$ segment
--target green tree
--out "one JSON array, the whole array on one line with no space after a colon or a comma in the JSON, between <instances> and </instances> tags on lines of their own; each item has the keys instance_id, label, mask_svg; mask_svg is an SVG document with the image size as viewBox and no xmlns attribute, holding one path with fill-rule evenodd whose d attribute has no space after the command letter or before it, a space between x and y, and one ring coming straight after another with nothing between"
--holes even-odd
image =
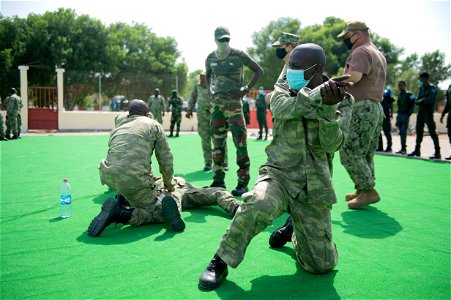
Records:
<instances>
[{"instance_id":1,"label":"green tree","mask_svg":"<svg viewBox=\"0 0 451 300\"><path fill-rule=\"evenodd\" d=\"M253 88L258 88L258 86L263 86L267 89L272 89L283 67L283 61L282 61L276 57L274 48L272 48L272 44L279 38L281 32L288 32L294 34L299 35L301 31L301 25L300 20L286 17L285 17L271 22L259 32L255 32L252 36L254 47L247 49L247 53L258 63L261 65L265 72L263 76L256 84ZM251 71L245 68L245 80L250 80L251 75Z\"/></svg>"}]
</instances>

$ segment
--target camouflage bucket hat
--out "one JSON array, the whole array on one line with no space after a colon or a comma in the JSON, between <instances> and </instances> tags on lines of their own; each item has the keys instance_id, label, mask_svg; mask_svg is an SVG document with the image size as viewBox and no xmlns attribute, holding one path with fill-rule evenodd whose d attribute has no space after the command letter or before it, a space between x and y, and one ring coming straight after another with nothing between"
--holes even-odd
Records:
<instances>
[{"instance_id":1,"label":"camouflage bucket hat","mask_svg":"<svg viewBox=\"0 0 451 300\"><path fill-rule=\"evenodd\" d=\"M281 45L288 44L294 45L298 45L299 41L299 37L295 35L290 33L282 32L278 40L272 44L272 47L277 47Z\"/></svg>"}]
</instances>

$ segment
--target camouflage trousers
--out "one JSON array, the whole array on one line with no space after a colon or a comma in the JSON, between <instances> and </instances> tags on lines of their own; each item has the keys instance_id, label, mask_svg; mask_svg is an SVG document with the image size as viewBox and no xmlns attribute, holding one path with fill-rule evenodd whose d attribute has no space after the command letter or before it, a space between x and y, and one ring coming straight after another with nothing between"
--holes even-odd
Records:
<instances>
[{"instance_id":1,"label":"camouflage trousers","mask_svg":"<svg viewBox=\"0 0 451 300\"><path fill-rule=\"evenodd\" d=\"M247 248L253 238L271 224L273 220L286 212L291 213L294 230L292 240L298 261L304 270L313 273L325 273L331 271L336 265L338 261L338 255L335 244L332 240L331 217L332 204L323 203L308 203L306 191L302 191L297 198L292 198L279 181L266 175L258 179L252 191L244 194L241 209L234 217L230 226L222 238L217 253L229 266L235 268L242 262Z\"/></svg>"},{"instance_id":2,"label":"camouflage trousers","mask_svg":"<svg viewBox=\"0 0 451 300\"><path fill-rule=\"evenodd\" d=\"M236 161L239 168L237 172L238 182L247 186L249 182L250 178L249 172L250 162L247 149L247 131L242 110L241 103L222 104L212 103L211 128L213 139L214 150L213 151L213 159L214 163L213 170L213 181L224 182L225 174L224 166L225 162L226 144L228 130L230 129L235 147L236 147L237 159Z\"/></svg>"},{"instance_id":3,"label":"camouflage trousers","mask_svg":"<svg viewBox=\"0 0 451 300\"><path fill-rule=\"evenodd\" d=\"M132 216L128 223L133 226L138 226L155 223L163 223L164 221L162 212L161 201L165 195L171 195L177 203L179 211L206 206L218 205L228 213L233 213L234 209L241 203L225 190L220 188L198 188L190 184L180 177L174 177L176 183L174 192L170 193L164 191L164 182L159 177L155 180L150 180L148 185L143 186L140 188L129 188L122 183L126 181L120 176L113 176L102 173L102 168L100 168L102 183L106 184L118 193L124 196L129 203L134 208Z\"/></svg>"},{"instance_id":4,"label":"camouflage trousers","mask_svg":"<svg viewBox=\"0 0 451 300\"><path fill-rule=\"evenodd\" d=\"M4 127L3 122L3 116L4 115L0 114L0 137L4 137L5 135Z\"/></svg>"},{"instance_id":5,"label":"camouflage trousers","mask_svg":"<svg viewBox=\"0 0 451 300\"><path fill-rule=\"evenodd\" d=\"M341 163L347 171L355 185L355 188L359 190L366 190L373 189L375 185L374 156L378 143L383 120L383 110L381 104L367 100L363 100L355 102L353 109L351 122L349 128L349 134L343 146L340 151L340 157Z\"/></svg>"},{"instance_id":6,"label":"camouflage trousers","mask_svg":"<svg viewBox=\"0 0 451 300\"><path fill-rule=\"evenodd\" d=\"M180 128L182 117L181 112L180 114L176 113L177 114L172 113L171 118L170 128L170 132L172 135L175 126L175 124L177 128L176 129L177 134L179 133L180 129Z\"/></svg>"},{"instance_id":7,"label":"camouflage trousers","mask_svg":"<svg viewBox=\"0 0 451 300\"><path fill-rule=\"evenodd\" d=\"M19 133L18 128L18 119L20 115L16 112L10 113L8 111L6 118L6 136L8 136L12 133L14 136L18 136Z\"/></svg>"},{"instance_id":8,"label":"camouflage trousers","mask_svg":"<svg viewBox=\"0 0 451 300\"><path fill-rule=\"evenodd\" d=\"M162 114L160 110L150 110L150 111L152 114L155 120L159 122L161 124L163 124Z\"/></svg>"},{"instance_id":9,"label":"camouflage trousers","mask_svg":"<svg viewBox=\"0 0 451 300\"><path fill-rule=\"evenodd\" d=\"M201 139L201 142L204 160L205 163L210 163L211 165L212 159L212 137L210 119L211 121L211 111L204 109L197 111L197 119L198 133Z\"/></svg>"}]
</instances>

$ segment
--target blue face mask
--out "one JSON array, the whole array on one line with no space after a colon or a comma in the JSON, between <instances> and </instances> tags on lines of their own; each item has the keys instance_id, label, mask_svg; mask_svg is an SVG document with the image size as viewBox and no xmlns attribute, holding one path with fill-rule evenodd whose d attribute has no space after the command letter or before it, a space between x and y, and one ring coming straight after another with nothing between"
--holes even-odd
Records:
<instances>
[{"instance_id":1,"label":"blue face mask","mask_svg":"<svg viewBox=\"0 0 451 300\"><path fill-rule=\"evenodd\" d=\"M418 80L418 87L423 87L423 82L420 80Z\"/></svg>"},{"instance_id":2,"label":"blue face mask","mask_svg":"<svg viewBox=\"0 0 451 300\"><path fill-rule=\"evenodd\" d=\"M263 95L264 94L264 90L262 89L260 89L258 90L259 94Z\"/></svg>"},{"instance_id":3,"label":"blue face mask","mask_svg":"<svg viewBox=\"0 0 451 300\"><path fill-rule=\"evenodd\" d=\"M311 78L307 80L304 77L304 70L302 69L287 69L286 77L288 82L289 87L293 90L299 91L306 86L307 86L310 81Z\"/></svg>"}]
</instances>

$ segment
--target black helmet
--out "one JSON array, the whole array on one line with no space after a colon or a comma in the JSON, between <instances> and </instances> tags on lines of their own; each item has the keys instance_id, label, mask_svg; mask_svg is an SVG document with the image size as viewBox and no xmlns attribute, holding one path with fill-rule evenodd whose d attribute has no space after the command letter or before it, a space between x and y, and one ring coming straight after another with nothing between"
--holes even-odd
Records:
<instances>
[{"instance_id":1,"label":"black helmet","mask_svg":"<svg viewBox=\"0 0 451 300\"><path fill-rule=\"evenodd\" d=\"M15 88L10 88L9 93L10 91L10 95L12 95L16 93L17 92Z\"/></svg>"}]
</instances>

